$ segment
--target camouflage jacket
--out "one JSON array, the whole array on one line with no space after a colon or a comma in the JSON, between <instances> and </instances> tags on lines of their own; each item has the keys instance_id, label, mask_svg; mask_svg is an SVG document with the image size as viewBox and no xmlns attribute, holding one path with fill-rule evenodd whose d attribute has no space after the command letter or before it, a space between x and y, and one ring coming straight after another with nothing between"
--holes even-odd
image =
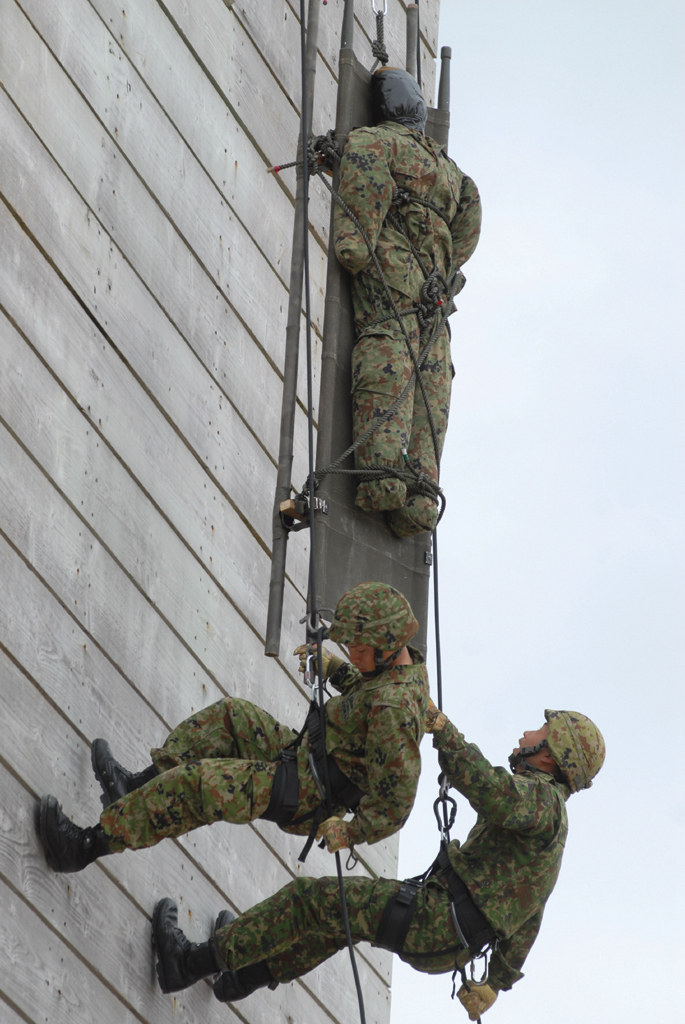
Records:
<instances>
[{"instance_id":1,"label":"camouflage jacket","mask_svg":"<svg viewBox=\"0 0 685 1024\"><path fill-rule=\"evenodd\" d=\"M555 885L560 868L568 826L565 804L571 790L548 774L528 773L513 775L503 767L493 767L474 744L466 742L462 734L448 721L444 730L433 735L434 746L438 749L440 765L452 785L465 796L479 816L463 845L454 840L449 847L450 860L455 871L468 887L474 901L488 919L500 939L497 951L491 959L488 981L496 989L507 989L522 976L520 969L538 933L545 904Z\"/></svg>"},{"instance_id":2,"label":"camouflage jacket","mask_svg":"<svg viewBox=\"0 0 685 1024\"><path fill-rule=\"evenodd\" d=\"M424 732L425 717L429 701L429 686L424 660L417 650L409 648L415 664L388 669L372 680L366 679L349 664L344 664L328 681L341 693L326 703L326 747L340 768L364 794L349 825L349 836L353 844L377 842L399 830L406 822L413 806L421 767L419 746ZM309 749L306 737L302 744L304 757L308 756Z\"/></svg>"},{"instance_id":3,"label":"camouflage jacket","mask_svg":"<svg viewBox=\"0 0 685 1024\"><path fill-rule=\"evenodd\" d=\"M446 278L472 255L479 238L481 219L480 197L474 182L460 170L435 141L413 130L391 122L384 122L379 127L354 129L347 139L340 169L339 194L359 220L375 252L387 282L400 306L411 307L419 298L425 277L406 238L390 221L388 214L394 210L393 197L397 187L431 202L444 213L446 220L428 207L411 201L399 207L408 235L429 272L435 268ZM353 298L357 328L361 331L369 319L388 312L389 308L363 237L348 215L336 203L334 221L334 245L339 262L353 275ZM389 333L397 327L392 322L374 333Z\"/></svg>"}]
</instances>

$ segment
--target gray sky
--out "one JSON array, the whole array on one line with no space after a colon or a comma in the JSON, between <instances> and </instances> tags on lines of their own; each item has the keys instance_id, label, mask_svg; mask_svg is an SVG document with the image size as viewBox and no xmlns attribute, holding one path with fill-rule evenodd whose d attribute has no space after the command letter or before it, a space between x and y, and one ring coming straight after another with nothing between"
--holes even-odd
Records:
<instances>
[{"instance_id":1,"label":"gray sky","mask_svg":"<svg viewBox=\"0 0 685 1024\"><path fill-rule=\"evenodd\" d=\"M595 719L607 739L608 760L594 787L569 802L570 833L562 873L520 984L499 999L484 1021L524 1024L543 1012L556 1024L685 1021L681 990L683 963L685 800L679 779L685 726L683 691L684 554L682 281L684 172L682 47L685 9L677 2L504 2L500 0L442 0L441 43L453 46L451 154L478 183L484 203L483 233L452 323L455 381L442 480L449 504L440 530L445 711L494 763L502 765L523 729L539 727L545 706L580 710ZM450 1002L450 976L424 977L395 960L392 1024L415 1024L430 1017L468 1020L462 1008ZM432 808L438 764L427 740L419 801L402 837L400 872L405 877L428 866L438 847ZM462 797L455 837L464 838L475 817Z\"/></svg>"}]
</instances>

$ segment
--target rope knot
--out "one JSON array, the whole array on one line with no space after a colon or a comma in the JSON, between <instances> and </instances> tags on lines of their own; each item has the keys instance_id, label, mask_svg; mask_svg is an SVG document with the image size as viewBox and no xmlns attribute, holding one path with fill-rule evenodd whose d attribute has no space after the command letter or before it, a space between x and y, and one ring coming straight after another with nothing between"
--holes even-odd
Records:
<instances>
[{"instance_id":1,"label":"rope knot","mask_svg":"<svg viewBox=\"0 0 685 1024\"><path fill-rule=\"evenodd\" d=\"M330 129L325 135L313 137L309 140L307 149L308 153L308 167L310 176L319 173L321 169L332 171L335 165L340 163L342 156L342 149L336 141L334 129Z\"/></svg>"},{"instance_id":2,"label":"rope knot","mask_svg":"<svg viewBox=\"0 0 685 1024\"><path fill-rule=\"evenodd\" d=\"M434 269L426 278L421 289L421 300L417 308L417 316L420 325L423 329L436 314L438 310L444 303L443 297L447 291L447 285L443 277Z\"/></svg>"},{"instance_id":3,"label":"rope knot","mask_svg":"<svg viewBox=\"0 0 685 1024\"><path fill-rule=\"evenodd\" d=\"M384 12L380 10L376 12L376 32L377 38L371 42L371 48L375 61L371 69L372 74L380 62L385 67L389 61L389 56L384 43Z\"/></svg>"}]
</instances>

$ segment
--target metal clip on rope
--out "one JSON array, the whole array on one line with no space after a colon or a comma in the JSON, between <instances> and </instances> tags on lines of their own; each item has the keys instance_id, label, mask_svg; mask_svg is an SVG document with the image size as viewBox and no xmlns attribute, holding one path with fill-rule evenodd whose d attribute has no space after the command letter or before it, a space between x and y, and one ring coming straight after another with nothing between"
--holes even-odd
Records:
<instances>
[{"instance_id":1,"label":"metal clip on rope","mask_svg":"<svg viewBox=\"0 0 685 1024\"><path fill-rule=\"evenodd\" d=\"M457 804L455 799L447 794L451 786L442 772L438 778L440 788L438 797L435 801L433 807L434 812L440 833L441 842L447 844L450 840L450 831L453 826L456 819L457 809Z\"/></svg>"}]
</instances>

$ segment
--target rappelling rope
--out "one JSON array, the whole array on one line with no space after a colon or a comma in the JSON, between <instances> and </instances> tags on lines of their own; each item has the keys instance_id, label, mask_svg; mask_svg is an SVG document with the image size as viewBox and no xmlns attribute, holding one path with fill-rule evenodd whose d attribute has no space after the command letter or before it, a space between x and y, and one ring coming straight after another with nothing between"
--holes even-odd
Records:
<instances>
[{"instance_id":1,"label":"rappelling rope","mask_svg":"<svg viewBox=\"0 0 685 1024\"><path fill-rule=\"evenodd\" d=\"M315 562L315 549L316 533L314 492L316 484L314 474L313 376L311 329L309 247L309 174L304 168L303 183L304 282L306 340L306 351L309 481L310 559L309 565L311 614L308 618L307 642L312 643L312 631L316 634L320 721L325 748L325 720L323 654L324 630L317 608ZM336 851L335 856L343 924L357 993L361 1024L366 1024L365 1009L350 926L340 854ZM308 142L309 128L307 121L308 97L306 57L305 0L300 0L301 74L301 134L303 151ZM324 755L323 762L325 797L327 817L332 816L332 802L328 758Z\"/></svg>"},{"instance_id":2,"label":"rappelling rope","mask_svg":"<svg viewBox=\"0 0 685 1024\"><path fill-rule=\"evenodd\" d=\"M384 0L384 5L383 9L376 9L375 0L372 0L372 8L376 16L376 39L371 42L371 48L375 61L370 70L372 74L376 69L379 63L386 67L389 61L389 56L385 48L384 33L384 17L387 12L387 0Z\"/></svg>"}]
</instances>

